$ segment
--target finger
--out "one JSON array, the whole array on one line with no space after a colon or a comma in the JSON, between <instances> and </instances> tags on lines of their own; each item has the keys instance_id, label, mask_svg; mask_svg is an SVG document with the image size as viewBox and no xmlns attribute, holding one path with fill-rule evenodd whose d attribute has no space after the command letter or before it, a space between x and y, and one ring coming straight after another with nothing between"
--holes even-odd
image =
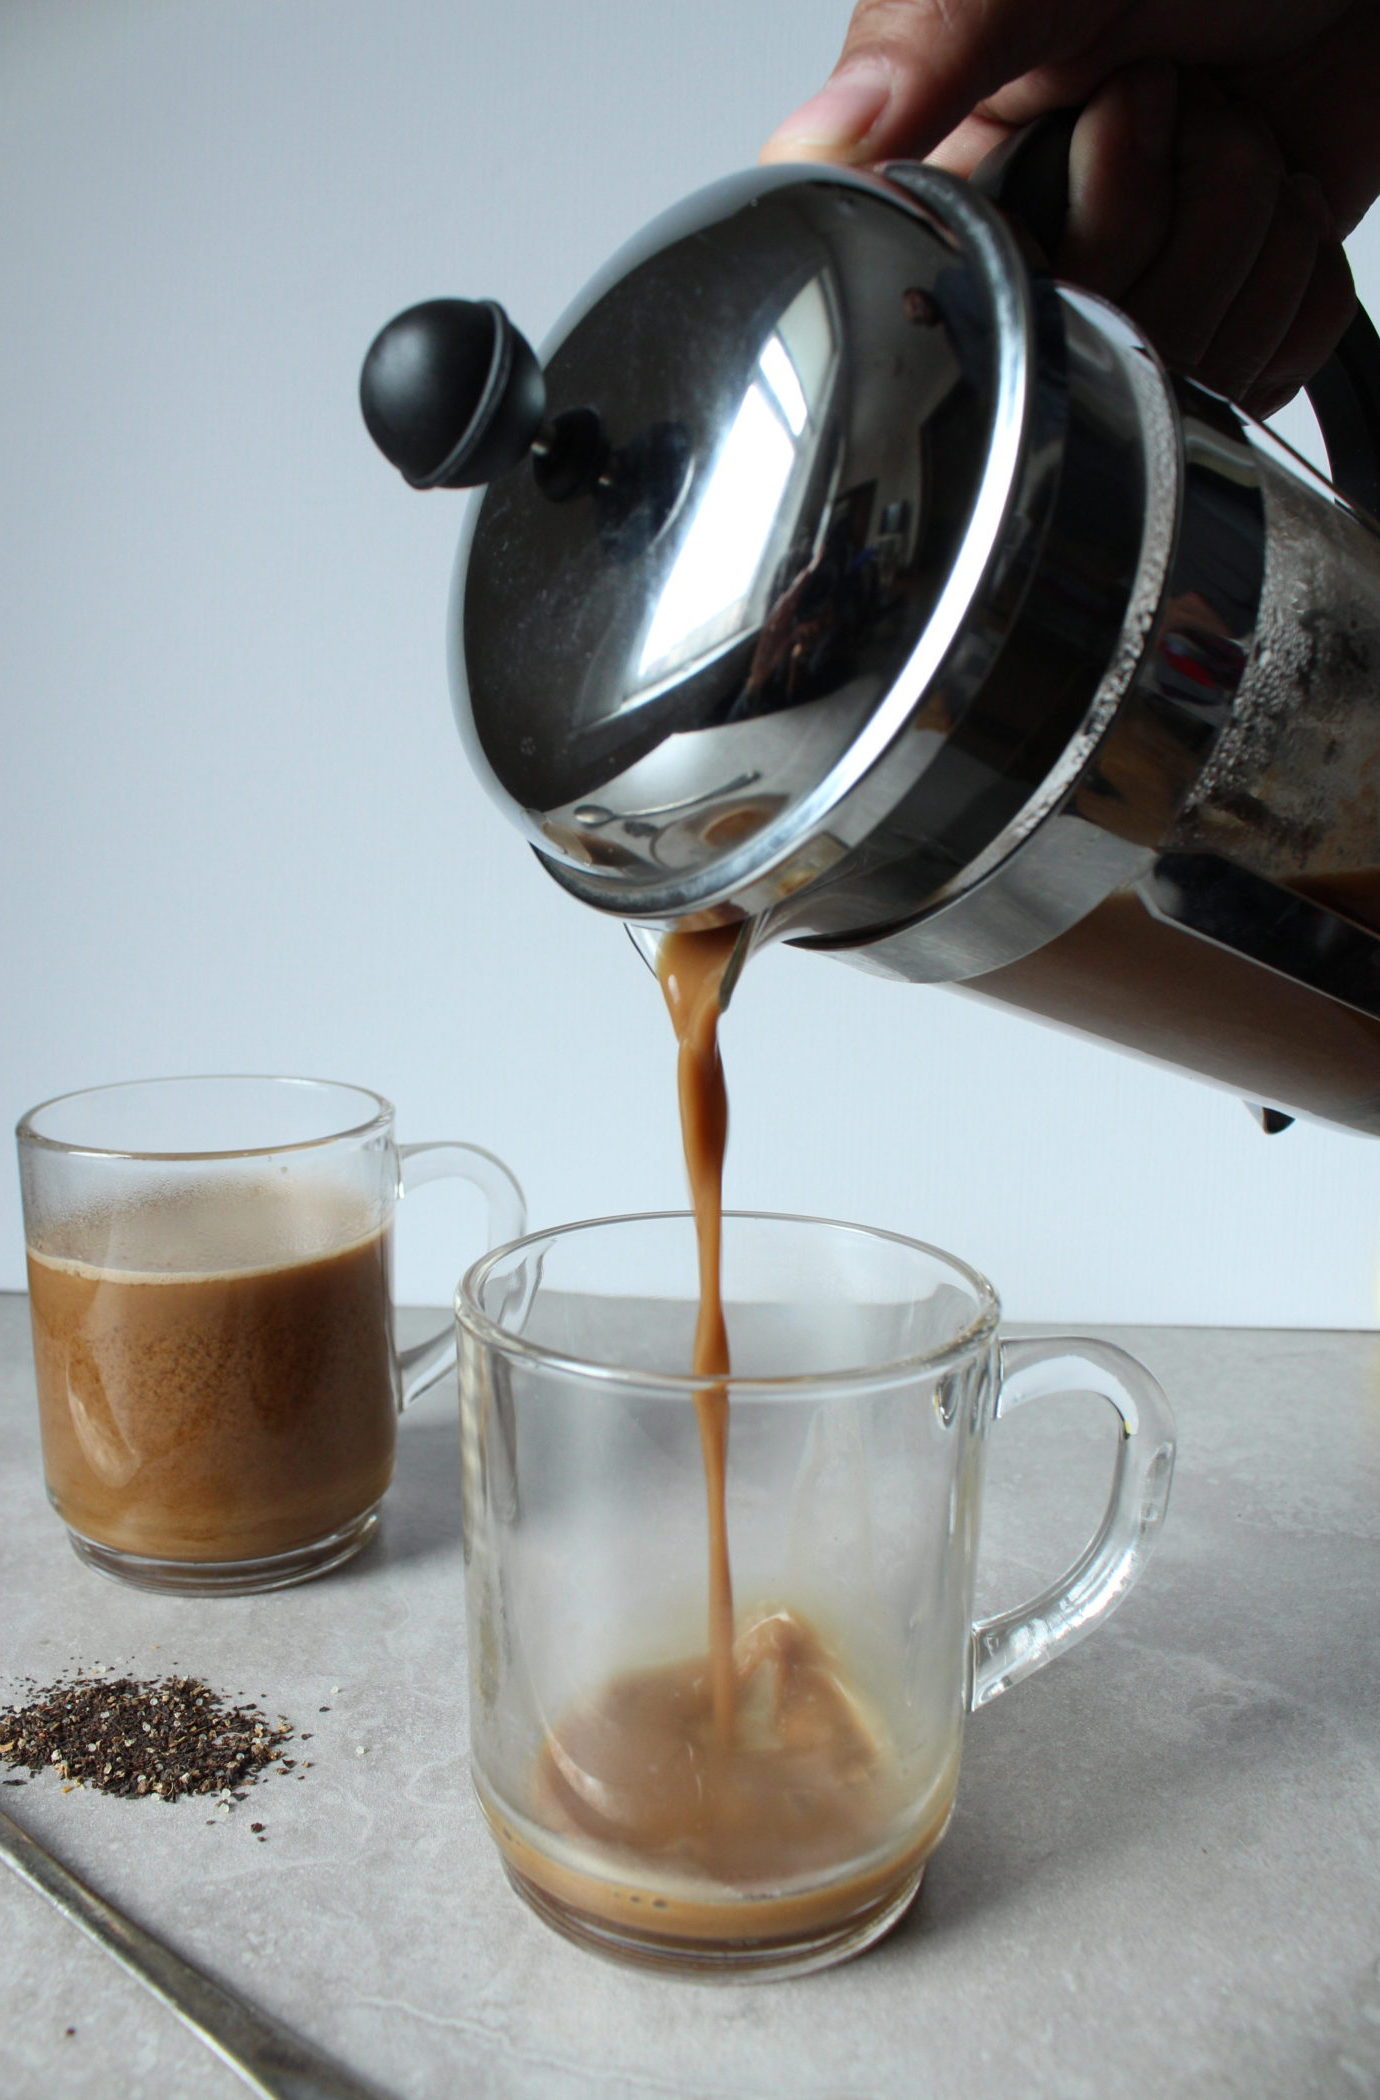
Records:
<instances>
[{"instance_id":1,"label":"finger","mask_svg":"<svg viewBox=\"0 0 1380 2100\"><path fill-rule=\"evenodd\" d=\"M1055 260L1060 276L1117 300L1150 269L1169 238L1174 217L1176 123L1179 86L1174 68L1164 62L1150 62L1122 69L1090 100L1074 130L1069 155L1069 212L1066 230Z\"/></svg>"},{"instance_id":2,"label":"finger","mask_svg":"<svg viewBox=\"0 0 1380 2100\"><path fill-rule=\"evenodd\" d=\"M987 155L1009 138L1016 127L983 114L973 113L924 156L928 164L965 178L970 176Z\"/></svg>"},{"instance_id":3,"label":"finger","mask_svg":"<svg viewBox=\"0 0 1380 2100\"><path fill-rule=\"evenodd\" d=\"M1285 169L1265 124L1201 80L1182 82L1174 171L1174 198L1169 235L1152 264L1124 293L1121 302L1170 364L1189 372L1199 365L1225 315L1253 269L1270 230Z\"/></svg>"},{"instance_id":4,"label":"finger","mask_svg":"<svg viewBox=\"0 0 1380 2100\"><path fill-rule=\"evenodd\" d=\"M1357 302L1349 264L1339 241L1331 240L1320 245L1310 286L1287 332L1242 404L1261 419L1278 411L1300 388L1312 379L1334 349L1355 314Z\"/></svg>"},{"instance_id":5,"label":"finger","mask_svg":"<svg viewBox=\"0 0 1380 2100\"><path fill-rule=\"evenodd\" d=\"M1321 192L1314 178L1294 174L1280 186L1272 224L1252 270L1227 311L1202 358L1196 376L1215 389L1243 403L1268 369L1302 308L1313 279L1323 232Z\"/></svg>"},{"instance_id":6,"label":"finger","mask_svg":"<svg viewBox=\"0 0 1380 2100\"><path fill-rule=\"evenodd\" d=\"M988 95L1053 55L1049 44L1065 42L1077 13L1070 0L1033 9L1026 0L989 0L983 5L953 0L858 0L840 59L827 85L781 123L761 152L764 160L823 158L860 163L900 153L923 157Z\"/></svg>"},{"instance_id":7,"label":"finger","mask_svg":"<svg viewBox=\"0 0 1380 2100\"><path fill-rule=\"evenodd\" d=\"M1309 170L1320 180L1340 232L1350 232L1374 201L1380 169L1380 126L1377 122L1376 80L1380 78L1380 9L1370 0L1352 0L1343 8L1315 0L1304 50L1275 51L1253 64L1244 50L1223 55L1231 90L1260 110L1275 131L1290 166ZM1285 10L1261 5L1257 18Z\"/></svg>"}]
</instances>

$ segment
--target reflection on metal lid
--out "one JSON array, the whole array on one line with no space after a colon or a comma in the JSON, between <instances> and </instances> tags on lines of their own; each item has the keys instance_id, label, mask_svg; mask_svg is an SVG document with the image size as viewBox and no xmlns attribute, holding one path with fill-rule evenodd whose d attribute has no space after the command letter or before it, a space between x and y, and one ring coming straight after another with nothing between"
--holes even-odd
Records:
<instances>
[{"instance_id":1,"label":"reflection on metal lid","mask_svg":"<svg viewBox=\"0 0 1380 2100\"><path fill-rule=\"evenodd\" d=\"M992 258L967 246L975 215L948 178L930 177L941 203L956 196L955 227L876 177L832 169L772 169L737 177L676 209L618 257L544 353L551 414L593 411L610 449L599 492L557 504L518 470L487 490L462 562L455 647L460 709L478 753L545 854L618 890L683 877L698 884L735 858L778 855L793 815L871 736L953 576L981 579L983 558L960 560L991 461L1006 325L1018 368L1025 342L996 312ZM675 501L639 503L638 480L666 451L650 435L674 429L680 449ZM609 533L610 509L649 527ZM742 817L746 775L757 819Z\"/></svg>"}]
</instances>

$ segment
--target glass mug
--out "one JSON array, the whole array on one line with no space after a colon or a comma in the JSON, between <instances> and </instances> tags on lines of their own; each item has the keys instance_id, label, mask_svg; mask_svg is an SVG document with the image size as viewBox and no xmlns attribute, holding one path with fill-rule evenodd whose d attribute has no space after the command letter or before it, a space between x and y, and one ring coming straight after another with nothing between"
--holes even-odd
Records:
<instances>
[{"instance_id":1,"label":"glass mug","mask_svg":"<svg viewBox=\"0 0 1380 2100\"><path fill-rule=\"evenodd\" d=\"M393 1106L363 1087L286 1077L217 1076L130 1082L62 1096L28 1112L17 1127L44 1464L48 1493L80 1558L102 1572L148 1589L197 1594L258 1592L311 1578L354 1556L372 1534L393 1467L398 1412L454 1366L453 1328L401 1352L394 1347L390 1234L397 1197L426 1181L456 1176L485 1195L489 1245L525 1228L523 1195L508 1169L490 1154L465 1143L395 1144Z\"/></svg>"},{"instance_id":2,"label":"glass mug","mask_svg":"<svg viewBox=\"0 0 1380 2100\"><path fill-rule=\"evenodd\" d=\"M476 1790L512 1885L545 1920L582 1945L661 1972L733 1980L800 1973L847 1957L878 1939L909 1906L953 1807L965 1717L1092 1629L1139 1577L1166 1506L1173 1461L1173 1423L1157 1381L1125 1352L1094 1340L999 1341L997 1296L982 1275L945 1253L884 1231L801 1217L732 1213L725 1216L723 1277L733 1368L726 1386L688 1374L697 1300L694 1221L677 1213L570 1224L489 1253L468 1272L458 1292L472 1760ZM972 1624L984 1444L992 1422L1039 1395L1087 1390L1106 1398L1120 1422L1109 1501L1098 1531L1074 1567L1026 1607ZM718 1707L707 1623L707 1422L727 1396L726 1522L732 1589L728 1707Z\"/></svg>"}]
</instances>

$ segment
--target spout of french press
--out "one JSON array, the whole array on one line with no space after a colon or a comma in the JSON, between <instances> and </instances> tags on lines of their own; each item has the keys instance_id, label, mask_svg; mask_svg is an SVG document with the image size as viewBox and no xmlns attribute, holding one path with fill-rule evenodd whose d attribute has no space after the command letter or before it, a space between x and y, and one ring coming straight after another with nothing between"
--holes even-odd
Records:
<instances>
[{"instance_id":1,"label":"spout of french press","mask_svg":"<svg viewBox=\"0 0 1380 2100\"><path fill-rule=\"evenodd\" d=\"M718 1003L720 1016L726 1012L734 990L749 956L770 937L768 926L763 920L743 919L740 924L720 982ZM654 976L660 975L662 941L666 938L666 929L628 920L624 925L633 947Z\"/></svg>"}]
</instances>

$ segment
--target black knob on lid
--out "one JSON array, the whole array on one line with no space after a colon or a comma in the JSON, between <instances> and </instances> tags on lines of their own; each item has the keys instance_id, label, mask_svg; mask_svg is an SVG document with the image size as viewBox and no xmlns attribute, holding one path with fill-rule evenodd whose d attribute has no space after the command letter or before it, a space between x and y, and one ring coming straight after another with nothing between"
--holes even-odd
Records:
<instances>
[{"instance_id":1,"label":"black knob on lid","mask_svg":"<svg viewBox=\"0 0 1380 2100\"><path fill-rule=\"evenodd\" d=\"M375 443L414 488L463 487L484 485L526 457L544 415L546 386L532 349L497 303L439 299L413 306L386 325L369 348L361 373L360 396L364 420Z\"/></svg>"}]
</instances>

